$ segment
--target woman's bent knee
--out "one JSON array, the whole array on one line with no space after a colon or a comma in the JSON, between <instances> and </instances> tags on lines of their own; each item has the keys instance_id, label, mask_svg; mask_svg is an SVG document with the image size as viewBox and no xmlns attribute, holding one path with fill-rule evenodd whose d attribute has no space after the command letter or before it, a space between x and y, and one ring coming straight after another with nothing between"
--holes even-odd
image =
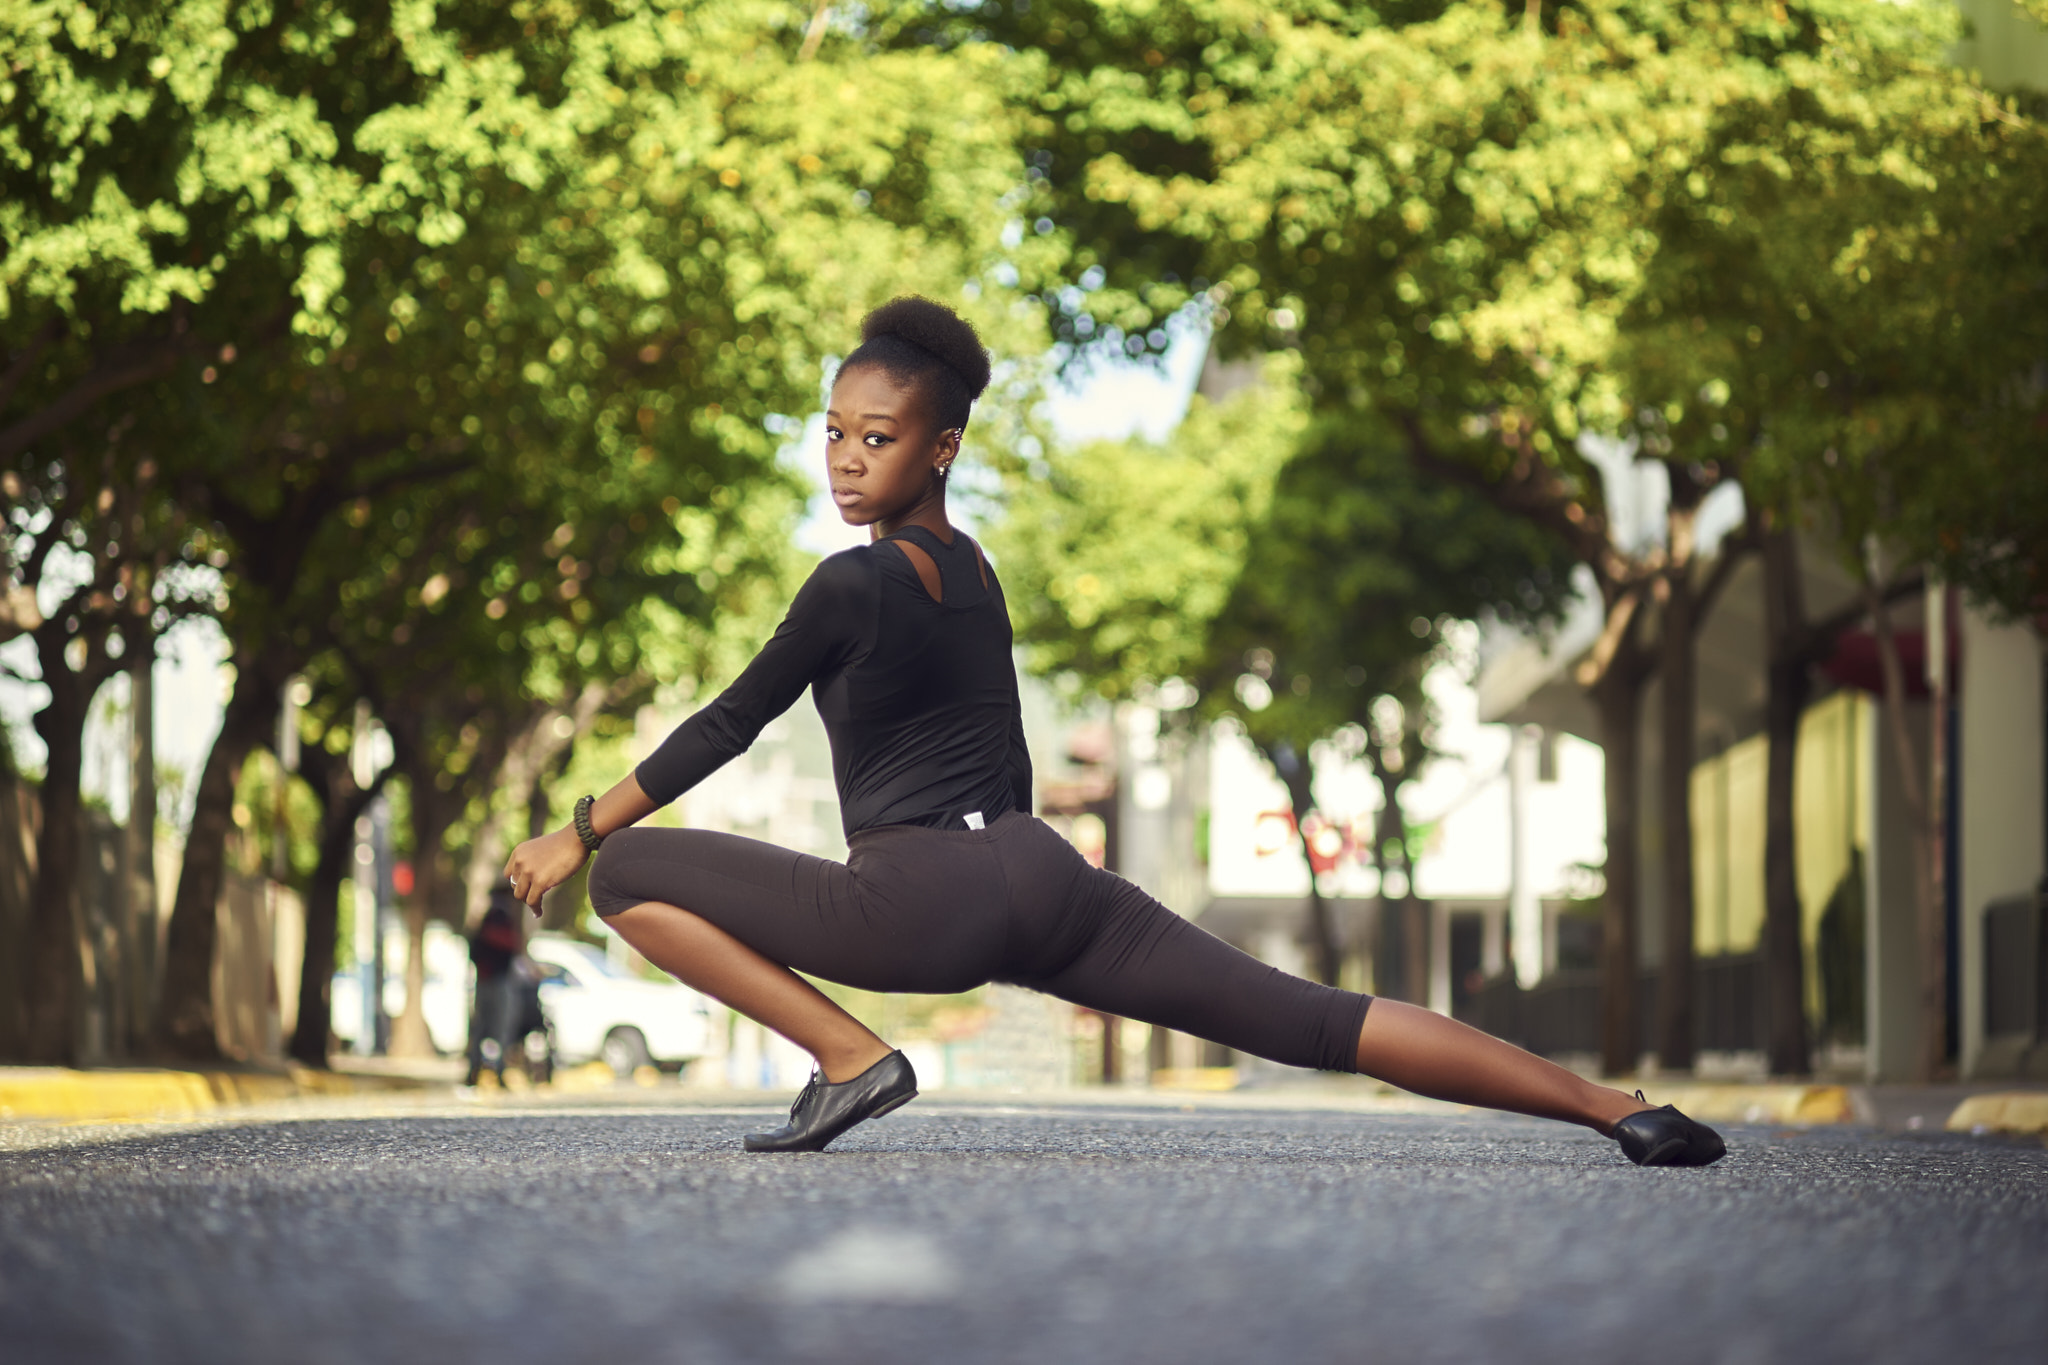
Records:
<instances>
[{"instance_id":1,"label":"woman's bent knee","mask_svg":"<svg viewBox=\"0 0 2048 1365\"><path fill-rule=\"evenodd\" d=\"M593 910L601 917L609 917L650 898L639 894L625 885L636 862L636 845L643 844L649 831L637 829L621 829L609 835L591 865L588 882L588 894Z\"/></svg>"}]
</instances>

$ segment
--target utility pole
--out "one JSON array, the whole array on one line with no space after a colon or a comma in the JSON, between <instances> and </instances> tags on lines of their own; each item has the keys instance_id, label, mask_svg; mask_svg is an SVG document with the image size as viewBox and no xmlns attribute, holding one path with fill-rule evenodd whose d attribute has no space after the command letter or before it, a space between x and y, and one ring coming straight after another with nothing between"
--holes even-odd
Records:
<instances>
[{"instance_id":1,"label":"utility pole","mask_svg":"<svg viewBox=\"0 0 2048 1365\"><path fill-rule=\"evenodd\" d=\"M385 1050L387 1026L382 1004L384 978L383 947L385 911L390 902L390 808L387 800L379 794L357 819L353 871L354 955L362 1009L353 1050L359 1056L369 1056ZM381 737L366 700L358 700L351 753L352 775L359 790L368 790L385 764L379 741Z\"/></svg>"},{"instance_id":2,"label":"utility pole","mask_svg":"<svg viewBox=\"0 0 2048 1365\"><path fill-rule=\"evenodd\" d=\"M288 801L290 782L300 767L298 710L310 696L310 687L302 677L293 676L280 688L276 735L273 751L277 766L273 807L271 867L266 892L271 941L275 945L284 908L283 891L290 874L290 827ZM282 1033L282 1003L284 984L276 980L273 951L271 1006L266 1027L277 1026ZM280 1036L271 1038L272 1045L281 1051L284 1039ZM303 948L304 937L302 924L296 939Z\"/></svg>"},{"instance_id":3,"label":"utility pole","mask_svg":"<svg viewBox=\"0 0 2048 1365\"><path fill-rule=\"evenodd\" d=\"M1526 725L1513 728L1508 766L1510 801L1510 884L1508 912L1510 955L1518 985L1527 990L1543 978L1545 967L1543 911L1534 872L1534 834L1531 808L1539 775L1542 734L1538 727Z\"/></svg>"},{"instance_id":4,"label":"utility pole","mask_svg":"<svg viewBox=\"0 0 2048 1365\"><path fill-rule=\"evenodd\" d=\"M153 668L155 657L154 638L145 626L135 632L129 660L131 729L129 755L130 795L127 833L129 958L128 969L130 1035L126 1043L133 1054L145 1053L150 1043L149 1026L155 1015L161 929L155 871L156 780L153 737L154 723Z\"/></svg>"},{"instance_id":5,"label":"utility pole","mask_svg":"<svg viewBox=\"0 0 2048 1365\"><path fill-rule=\"evenodd\" d=\"M274 883L282 884L288 880L290 871L288 809L289 778L297 773L300 765L299 710L310 689L304 679L295 676L287 680L281 691L274 753L280 770L275 792L274 827L271 876Z\"/></svg>"}]
</instances>

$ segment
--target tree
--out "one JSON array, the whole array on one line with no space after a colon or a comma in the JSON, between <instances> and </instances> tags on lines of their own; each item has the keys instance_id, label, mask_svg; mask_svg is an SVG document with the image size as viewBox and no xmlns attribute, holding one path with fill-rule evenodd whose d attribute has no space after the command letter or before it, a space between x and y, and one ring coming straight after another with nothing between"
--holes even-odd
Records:
<instances>
[{"instance_id":1,"label":"tree","mask_svg":"<svg viewBox=\"0 0 2048 1365\"><path fill-rule=\"evenodd\" d=\"M1005 562L1049 583L1045 598L1013 606L1029 664L1114 699L1176 675L1199 685L1205 716L1235 715L1288 788L1298 830L1308 830L1315 807L1313 748L1343 731L1366 735L1387 796L1388 837L1405 850L1397 792L1419 762L1426 719L1419 682L1447 623L1491 611L1530 621L1556 613L1566 593L1568 560L1562 547L1456 485L1416 480L1397 435L1364 423L1305 425L1293 361L1269 363L1263 382L1215 406L1200 398L1166 446L1101 444L1014 469L1007 516L992 544ZM1312 877L1308 934L1318 975L1334 982L1341 952L1327 906ZM1402 700L1406 721L1385 734L1383 698Z\"/></svg>"},{"instance_id":2,"label":"tree","mask_svg":"<svg viewBox=\"0 0 2048 1365\"><path fill-rule=\"evenodd\" d=\"M88 713L103 682L154 652L154 638L173 621L202 608L191 579L178 573L200 561L190 525L164 496L154 459L133 449L119 424L101 441L32 471L28 480L15 468L0 473L6 495L6 536L0 557L12 582L16 603L0 627L0 640L24 633L35 642L37 676L50 698L34 719L45 750L33 902L47 911L34 917L32 974L45 987L32 1001L22 1046L27 1057L44 1062L74 1062L72 983L81 976L85 938L75 911L79 873L83 744ZM53 601L47 616L39 609L39 597Z\"/></svg>"},{"instance_id":3,"label":"tree","mask_svg":"<svg viewBox=\"0 0 2048 1365\"><path fill-rule=\"evenodd\" d=\"M1954 19L1933 9L1814 3L1795 7L1738 0L1667 7L1613 0L1511 11L1491 4L1398 6L1338 13L1301 5L1252 11L1198 0L1136 12L1074 0L988 23L996 39L1060 54L1036 155L1049 216L1076 234L1075 266L1101 269L1104 289L1064 294L1060 325L1079 338L1111 326L1134 341L1196 291L1218 302L1223 347L1297 346L1319 407L1380 414L1404 433L1423 468L1468 477L1574 546L1600 591L1607 626L1582 677L1599 707L1610 782L1605 1050L1610 1069L1633 1065L1635 724L1641 684L1655 666L1667 672L1666 738L1681 741L1667 772L1665 820L1685 830L1691 629L1713 582L1695 586L1686 522L1711 482L1743 475L1764 441L1789 441L1789 418L1741 395L1750 423L1715 411L1733 398L1723 362L1732 352L1780 396L1816 372L1782 368L1770 319L1735 318L1772 262L1853 291L1880 252L1916 275L1906 294L1925 301L1954 267L1906 244L1932 181L1917 149L1960 129L2000 123L1995 107L1942 63ZM1675 515L1665 546L1639 553L1614 537L1578 437L1587 430L1632 437L1673 470ZM1689 1061L1690 871L1672 859L1659 1043L1668 1065ZM1779 240L1792 245L1760 264L1742 253ZM1799 278L1779 276L1777 300L1794 306ZM1664 624L1654 648L1643 636L1651 614Z\"/></svg>"},{"instance_id":4,"label":"tree","mask_svg":"<svg viewBox=\"0 0 2048 1365\"><path fill-rule=\"evenodd\" d=\"M339 181L319 161L328 147L294 100L270 98L224 69L215 7L188 4L140 12L112 6L15 6L0 23L10 76L1 86L0 234L0 459L8 506L6 619L0 633L34 632L50 704L37 720L51 753L37 903L70 907L77 836L76 754L87 708L124 644L138 652L168 619L211 594L175 568L200 565L206 548L176 500L175 448L118 402L189 364L196 371L221 345L205 306L228 257L261 240L301 245L320 240L339 223L329 211ZM68 915L41 916L29 1052L42 1059L68 1058L75 948L60 942ZM274 43L281 29L249 36L263 21L245 6L228 23L255 46ZM47 619L35 608L39 589L63 602ZM253 331L275 330L289 313L256 320ZM289 250L265 268L292 275Z\"/></svg>"},{"instance_id":5,"label":"tree","mask_svg":"<svg viewBox=\"0 0 2048 1365\"><path fill-rule=\"evenodd\" d=\"M796 64L772 42L774 7L739 3L670 13L628 5L595 26L554 10L525 20L492 7L450 7L430 29L408 10L383 29L351 28L333 65L313 74L310 100L356 193L348 238L327 246L293 297L256 271L237 298L237 316L290 318L282 344L224 350L205 380L151 393L165 426L194 434L183 494L224 544L239 683L203 777L173 920L161 1023L167 1043L190 1056L212 1049L205 974L236 767L265 731L278 685L323 646L320 626L347 605L346 535L425 487L494 485L536 507L585 503L597 517L553 547L568 618L549 629L578 633L589 605L576 600L615 523L662 504L672 529L689 508L731 522L752 484L781 485L771 421L809 406L823 356L872 302L913 282L929 290L973 285L1003 260L1001 198L1022 180L998 118L980 124L921 101L939 56L892 56L883 97L869 97L824 63ZM988 109L1012 74L985 55L965 61L967 112ZM725 549L697 570L696 612L747 558ZM995 337L1024 326L995 305L1001 279L986 281ZM849 128L836 112L857 97L863 117Z\"/></svg>"},{"instance_id":6,"label":"tree","mask_svg":"<svg viewBox=\"0 0 2048 1365\"><path fill-rule=\"evenodd\" d=\"M1036 460L1012 458L1002 467L1004 516L988 535L989 548L1014 580L1039 586L1039 591L1016 594L1010 608L1027 667L1074 693L1084 688L1108 700L1125 700L1144 684L1204 673L1209 660L1209 627L1225 610L1251 549L1253 537L1270 512L1274 484L1308 429L1293 360L1281 356L1267 366L1261 381L1218 403L1196 395L1182 424L1165 443L1103 441L1068 450L1053 447Z\"/></svg>"},{"instance_id":7,"label":"tree","mask_svg":"<svg viewBox=\"0 0 2048 1365\"><path fill-rule=\"evenodd\" d=\"M1764 547L1769 739L1766 954L1770 1062L1776 1072L1805 1071L1807 1064L1792 798L1798 723L1811 667L1860 613L1887 636L1886 603L1918 578L1870 583L1860 611L1811 622L1800 599L1794 528L1804 522L1860 560L1865 539L1878 535L1915 557L1950 563L1982 588L2034 559L2048 511L2037 495L2038 438L2022 434L2039 409L2039 391L2021 379L2048 351L2039 316L2043 277L2024 244L2040 236L2044 146L2038 131L1944 65L1949 27L1938 13L1804 10L1773 68L1785 81L1779 97L1733 100L1717 112L1705 164L1651 219L1661 244L1643 300L1624 321L1620 371L1627 389L1667 414L1671 439L1698 461L1739 470ZM1922 927L1924 1071L1940 1066L1945 998L1936 810L1920 801L1914 821ZM1918 786L1919 761L1903 738L1903 694L1890 687L1887 708L1909 788ZM2002 491L2004 517L1985 506L1980 478Z\"/></svg>"},{"instance_id":8,"label":"tree","mask_svg":"<svg viewBox=\"0 0 2048 1365\"><path fill-rule=\"evenodd\" d=\"M1397 435L1366 422L1323 421L1282 469L1267 516L1257 527L1229 602L1210 627L1204 684L1213 709L1237 714L1289 787L1297 828L1305 829L1314 804L1312 755L1316 746L1349 731L1353 749L1367 757L1383 789L1381 824L1372 852L1383 873L1395 864L1404 878L1401 913L1410 922L1418 918L1399 791L1426 759L1430 716L1421 678L1440 652L1446 626L1486 615L1532 624L1555 618L1569 593L1569 557L1557 541L1494 508L1462 485L1417 478ZM1325 981L1335 981L1337 945L1319 890L1312 887L1309 909ZM1403 929L1411 949L1427 941L1417 923ZM1266 686L1238 685L1248 666Z\"/></svg>"},{"instance_id":9,"label":"tree","mask_svg":"<svg viewBox=\"0 0 2048 1365\"><path fill-rule=\"evenodd\" d=\"M1252 15L1222 4L1189 3L1140 20L1106 6L1066 5L1047 11L1039 38L1060 45L1070 33L1117 54L1117 79L1068 67L1049 108L1045 173L1052 214L1077 232L1077 265L1096 252L1106 287L1064 316L1071 331L1088 334L1104 319L1135 335L1197 288L1219 303L1222 347L1296 347L1318 405L1398 431L1425 472L1464 477L1569 546L1593 570L1610 625L1584 679L1600 701L1610 756L1610 1054L1633 1058L1632 755L1636 701L1645 675L1638 612L1664 565L1632 555L1610 534L1597 474L1573 444L1582 430L1622 428L1630 409L1600 367L1654 243L1639 231L1642 172L1684 164L1693 111L1712 101L1680 47L1629 33L1632 6L1561 11L1548 27L1483 4L1335 14L1300 9Z\"/></svg>"}]
</instances>

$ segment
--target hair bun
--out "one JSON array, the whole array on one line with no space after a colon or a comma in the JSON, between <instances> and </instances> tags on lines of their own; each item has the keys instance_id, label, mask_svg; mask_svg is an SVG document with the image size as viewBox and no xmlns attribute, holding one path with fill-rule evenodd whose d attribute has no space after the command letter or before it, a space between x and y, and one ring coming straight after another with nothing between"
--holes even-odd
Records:
<instances>
[{"instance_id":1,"label":"hair bun","mask_svg":"<svg viewBox=\"0 0 2048 1365\"><path fill-rule=\"evenodd\" d=\"M869 313L861 324L861 338L864 344L885 337L893 337L926 351L944 363L967 386L969 400L980 397L991 377L991 362L973 327L947 306L922 296L908 295L894 299Z\"/></svg>"}]
</instances>

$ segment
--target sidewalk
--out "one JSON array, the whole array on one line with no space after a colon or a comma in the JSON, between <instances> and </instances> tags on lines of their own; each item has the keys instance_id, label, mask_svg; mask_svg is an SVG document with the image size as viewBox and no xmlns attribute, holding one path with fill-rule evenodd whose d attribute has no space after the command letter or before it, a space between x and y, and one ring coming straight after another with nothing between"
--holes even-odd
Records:
<instances>
[{"instance_id":1,"label":"sidewalk","mask_svg":"<svg viewBox=\"0 0 2048 1365\"><path fill-rule=\"evenodd\" d=\"M128 1069L0 1068L0 1119L72 1122L199 1118L249 1106L304 1099L412 1094L424 1099L456 1098L461 1062L342 1057L331 1072L304 1068ZM1703 1083L1676 1080L1609 1081L1708 1122L1799 1127L1850 1124L1885 1130L2048 1135L2048 1086L2011 1082L1917 1086L1774 1083ZM1460 1112L1460 1107L1417 1098L1363 1077L1314 1075L1240 1087L1226 1085L1220 1074L1171 1076L1184 1084L1090 1087L1049 1092L933 1088L928 1095L950 1102L1041 1103L1087 1106L1170 1106L1186 1109L1304 1109L1392 1113ZM472 1096L485 1102L604 1096L652 1103L687 1098L694 1102L779 1104L786 1098L775 1091L708 1092L644 1078L635 1086L616 1084L608 1068L595 1064L563 1070L545 1091Z\"/></svg>"},{"instance_id":2,"label":"sidewalk","mask_svg":"<svg viewBox=\"0 0 2048 1365\"><path fill-rule=\"evenodd\" d=\"M1717 1123L1800 1127L1846 1124L1893 1131L1995 1132L2048 1135L2048 1086L2038 1082L2003 1080L1929 1086L1783 1082L1696 1081L1684 1078L1588 1077L1613 1088L1641 1092L1652 1104L1672 1104L1694 1118ZM1216 1074L1169 1074L1186 1083L1183 1088L1098 1089L1101 1095L1162 1094L1197 1107L1285 1107L1384 1108L1395 1099L1435 1109L1457 1108L1416 1099L1363 1077L1322 1075L1301 1079L1268 1080L1234 1088Z\"/></svg>"},{"instance_id":3,"label":"sidewalk","mask_svg":"<svg viewBox=\"0 0 2048 1365\"><path fill-rule=\"evenodd\" d=\"M1890 1131L1948 1130L1954 1132L2048 1134L2048 1087L2006 1080L1924 1086L1907 1084L1874 1085L1750 1083L1737 1085L1644 1082L1643 1095L1652 1102L1673 1104L1686 1113L1705 1120L1733 1123L1776 1123L1791 1126L1848 1123Z\"/></svg>"},{"instance_id":4,"label":"sidewalk","mask_svg":"<svg viewBox=\"0 0 2048 1365\"><path fill-rule=\"evenodd\" d=\"M47 1067L0 1067L0 1120L104 1121L195 1118L242 1106L304 1098L354 1096L430 1089L433 1081L393 1071L317 1070L292 1065L283 1069L225 1067L209 1071L162 1068L78 1069Z\"/></svg>"}]
</instances>

